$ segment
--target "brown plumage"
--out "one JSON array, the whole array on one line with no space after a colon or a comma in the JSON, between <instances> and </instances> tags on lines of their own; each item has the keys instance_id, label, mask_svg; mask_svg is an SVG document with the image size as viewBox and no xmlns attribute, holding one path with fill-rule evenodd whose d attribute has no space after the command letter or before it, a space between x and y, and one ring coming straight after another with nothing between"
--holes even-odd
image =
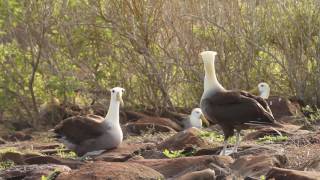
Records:
<instances>
[{"instance_id":1,"label":"brown plumage","mask_svg":"<svg viewBox=\"0 0 320 180\"><path fill-rule=\"evenodd\" d=\"M266 101L260 97L251 94L245 91L237 90L230 91L225 89L218 81L216 76L215 69L214 65L215 57L217 53L213 51L205 51L200 54L203 60L205 69L204 87L204 91L201 99L200 106L203 112L207 118L211 121L220 125L224 133L225 138L223 151L220 153L224 155L226 152L227 142L228 138L234 135L234 130L236 130L236 143L233 152L236 152L238 146L240 142L240 131L247 128L257 126L281 126L276 122L268 105Z\"/></svg>"}]
</instances>

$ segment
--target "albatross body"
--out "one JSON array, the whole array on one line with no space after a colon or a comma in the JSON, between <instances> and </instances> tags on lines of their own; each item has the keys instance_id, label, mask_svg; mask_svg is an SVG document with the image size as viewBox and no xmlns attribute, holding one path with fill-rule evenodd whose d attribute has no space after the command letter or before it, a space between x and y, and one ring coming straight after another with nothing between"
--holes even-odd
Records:
<instances>
[{"instance_id":1,"label":"albatross body","mask_svg":"<svg viewBox=\"0 0 320 180\"><path fill-rule=\"evenodd\" d=\"M121 144L123 137L123 133L119 121L119 112L120 104L123 104L122 95L124 88L116 87L111 90L111 96L109 108L108 112L105 118L98 116L94 115L84 116L77 116L68 118L63 121L55 127L54 131L58 136L60 141L66 145L69 149L73 150L80 156L92 151L96 151L110 149L114 148Z\"/></svg>"},{"instance_id":2,"label":"albatross body","mask_svg":"<svg viewBox=\"0 0 320 180\"><path fill-rule=\"evenodd\" d=\"M189 117L186 118L184 122L184 129L187 129L192 127L201 128L202 128L203 124L207 126L209 125L209 123L204 116L200 108L194 108L189 116Z\"/></svg>"},{"instance_id":3,"label":"albatross body","mask_svg":"<svg viewBox=\"0 0 320 180\"><path fill-rule=\"evenodd\" d=\"M266 101L260 97L251 94L245 91L237 90L226 90L218 81L216 76L215 69L214 65L215 57L217 53L213 51L205 51L200 54L203 60L204 64L205 71L204 86L204 90L203 94L201 98L200 106L202 111L208 119L208 120L219 124L221 127L225 136L224 141L224 146L221 154L225 155L227 146L227 142L228 138L234 135L234 130L236 130L236 143L233 152L236 152L240 142L240 130L256 126L278 126Z\"/></svg>"}]
</instances>

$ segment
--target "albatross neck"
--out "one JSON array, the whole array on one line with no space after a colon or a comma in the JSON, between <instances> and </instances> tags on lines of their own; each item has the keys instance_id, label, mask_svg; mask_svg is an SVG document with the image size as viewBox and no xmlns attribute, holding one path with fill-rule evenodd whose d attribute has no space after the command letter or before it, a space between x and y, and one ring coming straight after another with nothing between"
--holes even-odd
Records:
<instances>
[{"instance_id":1,"label":"albatross neck","mask_svg":"<svg viewBox=\"0 0 320 180\"><path fill-rule=\"evenodd\" d=\"M108 112L105 118L105 121L109 123L118 124L119 124L119 116L120 102L116 100L116 97L115 96L111 96L110 104L109 107Z\"/></svg>"},{"instance_id":2,"label":"albatross neck","mask_svg":"<svg viewBox=\"0 0 320 180\"><path fill-rule=\"evenodd\" d=\"M268 99L268 98L270 94L271 93L267 90L265 91L260 94L260 97L264 99Z\"/></svg>"},{"instance_id":3,"label":"albatross neck","mask_svg":"<svg viewBox=\"0 0 320 180\"><path fill-rule=\"evenodd\" d=\"M211 91L218 92L225 91L224 87L221 85L217 79L215 70L214 61L209 62L211 63L205 63L205 70L204 87L204 93Z\"/></svg>"}]
</instances>

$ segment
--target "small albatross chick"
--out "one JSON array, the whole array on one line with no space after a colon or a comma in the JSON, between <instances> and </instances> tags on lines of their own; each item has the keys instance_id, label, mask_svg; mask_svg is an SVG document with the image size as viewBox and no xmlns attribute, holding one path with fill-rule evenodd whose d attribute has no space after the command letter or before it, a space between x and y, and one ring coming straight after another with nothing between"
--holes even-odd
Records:
<instances>
[{"instance_id":1,"label":"small albatross chick","mask_svg":"<svg viewBox=\"0 0 320 180\"><path fill-rule=\"evenodd\" d=\"M191 113L184 121L184 129L187 129L192 127L201 128L202 128L203 123L205 126L209 126L209 123L204 116L200 108L194 108Z\"/></svg>"},{"instance_id":2,"label":"small albatross chick","mask_svg":"<svg viewBox=\"0 0 320 180\"><path fill-rule=\"evenodd\" d=\"M94 155L99 154L105 150L115 148L120 145L123 139L123 133L119 121L119 112L120 104L123 104L122 96L124 89L120 87L116 87L110 90L111 94L110 103L109 107L108 112L105 118L98 116L94 115L82 116L77 116L71 117L66 119L60 123L55 127L54 131L61 142L65 144L67 148L68 148L74 151L80 156Z\"/></svg>"},{"instance_id":3,"label":"small albatross chick","mask_svg":"<svg viewBox=\"0 0 320 180\"><path fill-rule=\"evenodd\" d=\"M227 147L227 142L228 138L234 135L234 130L236 130L236 142L232 152L237 152L237 149L240 143L240 131L251 127L264 126L272 126L283 127L276 122L270 109L266 101L262 98L251 94L245 91L237 90L226 90L217 80L214 63L217 53L213 51L205 51L199 54L202 58L204 65L205 72L204 83L204 91L201 98L200 106L202 111L209 121L215 122L221 126L224 134L224 147L220 154L225 156Z\"/></svg>"}]
</instances>

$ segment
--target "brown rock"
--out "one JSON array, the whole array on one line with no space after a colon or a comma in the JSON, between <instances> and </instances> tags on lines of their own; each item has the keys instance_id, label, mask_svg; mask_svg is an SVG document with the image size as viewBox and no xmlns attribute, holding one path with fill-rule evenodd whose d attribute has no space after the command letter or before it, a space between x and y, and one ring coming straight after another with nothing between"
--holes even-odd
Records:
<instances>
[{"instance_id":1,"label":"brown rock","mask_svg":"<svg viewBox=\"0 0 320 180\"><path fill-rule=\"evenodd\" d=\"M319 180L320 178L320 173L318 172L299 171L295 170L278 168L275 167L271 169L266 176L266 179L285 180Z\"/></svg>"},{"instance_id":2,"label":"brown rock","mask_svg":"<svg viewBox=\"0 0 320 180\"><path fill-rule=\"evenodd\" d=\"M229 156L199 156L195 157L187 157L171 159L155 159L133 160L129 160L129 162L133 162L147 166L159 172L165 176L167 178L175 178L183 175L189 172L197 171L202 170L209 168L214 169L214 171L218 174L216 175L227 174L228 172L228 168L233 161L233 159Z\"/></svg>"},{"instance_id":3,"label":"brown rock","mask_svg":"<svg viewBox=\"0 0 320 180\"><path fill-rule=\"evenodd\" d=\"M63 159L58 157L46 156L35 156L33 157L25 158L24 161L26 164L54 164L65 165L73 169L79 168L80 166L84 164L84 163L78 160L68 159Z\"/></svg>"},{"instance_id":4,"label":"brown rock","mask_svg":"<svg viewBox=\"0 0 320 180\"><path fill-rule=\"evenodd\" d=\"M308 162L304 167L303 170L306 171L316 171L320 172L320 157L313 159Z\"/></svg>"},{"instance_id":5,"label":"brown rock","mask_svg":"<svg viewBox=\"0 0 320 180\"><path fill-rule=\"evenodd\" d=\"M111 162L122 162L126 161L135 155L140 153L140 151L142 151L146 149L152 149L154 145L155 144L149 143L122 143L120 146L115 149L110 150L94 158L96 160L106 161Z\"/></svg>"},{"instance_id":6,"label":"brown rock","mask_svg":"<svg viewBox=\"0 0 320 180\"><path fill-rule=\"evenodd\" d=\"M235 175L238 176L246 177L255 178L259 179L260 176L267 174L268 171L273 167L284 167L287 161L285 156L281 155L262 155L256 156L248 155L250 156L245 156L241 157L234 162L230 167Z\"/></svg>"},{"instance_id":7,"label":"brown rock","mask_svg":"<svg viewBox=\"0 0 320 180\"><path fill-rule=\"evenodd\" d=\"M0 155L0 161L12 161L16 164L20 165L24 163L24 159L23 154L17 152L13 152L7 151L9 152L6 152Z\"/></svg>"},{"instance_id":8,"label":"brown rock","mask_svg":"<svg viewBox=\"0 0 320 180\"><path fill-rule=\"evenodd\" d=\"M277 96L272 96L268 98L267 101L274 116L277 119L288 116L303 116L300 105L296 103L292 103L291 101L286 98Z\"/></svg>"},{"instance_id":9,"label":"brown rock","mask_svg":"<svg viewBox=\"0 0 320 180\"><path fill-rule=\"evenodd\" d=\"M203 170L199 171L191 172L184 175L176 179L181 180L214 180L215 178L215 171L211 169L208 168L208 169Z\"/></svg>"},{"instance_id":10,"label":"brown rock","mask_svg":"<svg viewBox=\"0 0 320 180\"><path fill-rule=\"evenodd\" d=\"M134 180L139 179L144 180L154 180L163 179L163 175L156 171L152 169L142 165L134 163L107 162L97 161L97 162L85 164L79 170L75 170L70 173L64 173L58 176L56 180L107 180L105 179L112 180Z\"/></svg>"},{"instance_id":11,"label":"brown rock","mask_svg":"<svg viewBox=\"0 0 320 180\"><path fill-rule=\"evenodd\" d=\"M125 128L127 133L132 134L140 135L146 132L152 133L163 132L175 132L175 130L167 126L159 125L159 124L141 123L134 122L132 123L128 123L123 127Z\"/></svg>"},{"instance_id":12,"label":"brown rock","mask_svg":"<svg viewBox=\"0 0 320 180\"><path fill-rule=\"evenodd\" d=\"M69 167L61 165L49 164L45 164L47 165L20 165L16 166L0 171L0 177L6 179L17 179L30 180L41 179L42 175L47 176L54 172L55 171L65 172L69 172L71 170Z\"/></svg>"},{"instance_id":13,"label":"brown rock","mask_svg":"<svg viewBox=\"0 0 320 180\"><path fill-rule=\"evenodd\" d=\"M131 121L135 121L142 118L147 117L148 117L148 116L144 114L139 112L129 111L125 111L126 116L128 121L130 122Z\"/></svg>"},{"instance_id":14,"label":"brown rock","mask_svg":"<svg viewBox=\"0 0 320 180\"><path fill-rule=\"evenodd\" d=\"M23 132L19 131L21 132L17 132L11 133L2 137L3 139L7 141L11 141L15 142L18 141L22 141L31 140L32 138L32 136Z\"/></svg>"},{"instance_id":15,"label":"brown rock","mask_svg":"<svg viewBox=\"0 0 320 180\"><path fill-rule=\"evenodd\" d=\"M199 136L200 132L202 132L198 129L196 128L189 128L189 129L182 131L172 136L165 140L156 147L161 150L167 149L172 150L181 150L186 148L187 147L191 146L204 147L208 146L208 142L207 142Z\"/></svg>"},{"instance_id":16,"label":"brown rock","mask_svg":"<svg viewBox=\"0 0 320 180\"><path fill-rule=\"evenodd\" d=\"M0 145L3 144L7 143L6 142L4 139L0 138Z\"/></svg>"},{"instance_id":17,"label":"brown rock","mask_svg":"<svg viewBox=\"0 0 320 180\"><path fill-rule=\"evenodd\" d=\"M255 145L253 146L241 146L238 148L238 152L234 153L229 156L231 156L236 159L243 156L252 155L258 156L259 155L263 155L268 154L266 155L279 154L283 154L284 150L282 147L278 146L263 146Z\"/></svg>"},{"instance_id":18,"label":"brown rock","mask_svg":"<svg viewBox=\"0 0 320 180\"><path fill-rule=\"evenodd\" d=\"M142 118L135 122L140 123L145 123L158 125L165 126L169 127L177 131L181 131L182 129L182 127L175 122L170 119L166 118L156 117L146 117Z\"/></svg>"}]
</instances>

